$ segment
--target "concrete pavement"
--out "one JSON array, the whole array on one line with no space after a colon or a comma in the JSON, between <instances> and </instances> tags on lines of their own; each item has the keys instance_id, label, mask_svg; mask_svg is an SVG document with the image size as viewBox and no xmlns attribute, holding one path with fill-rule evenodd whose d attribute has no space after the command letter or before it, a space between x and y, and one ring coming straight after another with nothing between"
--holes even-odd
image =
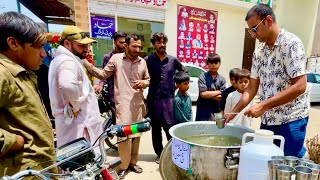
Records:
<instances>
[{"instance_id":1,"label":"concrete pavement","mask_svg":"<svg viewBox=\"0 0 320 180\"><path fill-rule=\"evenodd\" d=\"M151 132L149 131L142 136L140 144L140 151L139 160L138 164L143 168L143 173L139 174L133 173L134 172L129 172L125 178L125 180L161 180L159 165L155 163L155 160L156 156L154 153L152 145ZM320 120L319 116L320 112L320 104L316 104L311 107L309 121L307 129L307 134L306 138L310 138L316 136L314 135L319 135L320 137ZM253 129L259 129L260 123L260 119L254 119L253 124ZM117 152L111 150L108 154L111 156L117 156ZM164 139L163 143L165 146L166 140L165 135L163 132L163 139ZM194 105L193 107L193 113L195 117L195 115L196 109Z\"/></svg>"}]
</instances>

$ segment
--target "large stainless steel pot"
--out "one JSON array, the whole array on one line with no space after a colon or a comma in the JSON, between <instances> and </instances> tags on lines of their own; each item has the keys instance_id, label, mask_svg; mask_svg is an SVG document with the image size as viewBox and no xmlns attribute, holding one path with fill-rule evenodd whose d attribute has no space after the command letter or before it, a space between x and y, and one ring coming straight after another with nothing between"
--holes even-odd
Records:
<instances>
[{"instance_id":1,"label":"large stainless steel pot","mask_svg":"<svg viewBox=\"0 0 320 180\"><path fill-rule=\"evenodd\" d=\"M204 121L200 122L189 122L176 125L171 128L169 132L172 137L172 139L163 150L160 161L160 172L163 179L168 180L185 180L189 179L192 180L196 179L207 180L212 180L216 179L219 180L230 179L232 180L237 178L240 147L241 146L210 146L188 142L180 138L190 136L211 134L216 135L221 135L237 137L241 139L243 135L248 132L254 132L253 130L240 126L228 124L223 129L219 129L214 122L209 122ZM189 161L187 170L181 168L173 163L172 158L177 158L177 148L174 148L174 156L172 156L172 146L176 146L177 147L176 140L181 143L189 147Z\"/></svg>"}]
</instances>

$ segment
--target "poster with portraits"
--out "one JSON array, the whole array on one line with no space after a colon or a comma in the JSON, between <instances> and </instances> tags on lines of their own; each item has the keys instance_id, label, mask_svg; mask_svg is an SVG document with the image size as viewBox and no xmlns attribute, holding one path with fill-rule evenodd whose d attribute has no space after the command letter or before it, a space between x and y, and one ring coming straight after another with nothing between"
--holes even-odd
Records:
<instances>
[{"instance_id":1,"label":"poster with portraits","mask_svg":"<svg viewBox=\"0 0 320 180\"><path fill-rule=\"evenodd\" d=\"M181 5L178 5L177 24L177 58L182 62L183 62L199 66L203 68L207 69L206 58L211 52L215 52L216 48L217 21L218 15L217 11L208 10Z\"/></svg>"}]
</instances>

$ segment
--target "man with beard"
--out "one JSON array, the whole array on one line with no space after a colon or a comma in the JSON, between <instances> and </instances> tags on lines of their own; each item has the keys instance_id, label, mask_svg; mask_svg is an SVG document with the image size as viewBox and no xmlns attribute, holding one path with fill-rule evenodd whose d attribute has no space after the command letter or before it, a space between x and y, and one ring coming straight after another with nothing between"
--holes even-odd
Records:
<instances>
[{"instance_id":1,"label":"man with beard","mask_svg":"<svg viewBox=\"0 0 320 180\"><path fill-rule=\"evenodd\" d=\"M98 104L94 90L86 73L84 68L81 63L81 59L85 59L89 49L88 45L96 41L88 37L89 33L83 31L79 28L75 26L67 26L63 31L61 37L60 45L57 50L57 57L51 62L49 70L49 94L51 103L52 113L55 118L57 141L57 145L58 147L81 137L85 137L89 142L94 143L94 142L102 132L102 124Z\"/></svg>"},{"instance_id":2,"label":"man with beard","mask_svg":"<svg viewBox=\"0 0 320 180\"><path fill-rule=\"evenodd\" d=\"M139 36L135 34L130 34L125 39L125 52L113 55L108 63L102 70L95 67L85 60L83 64L92 75L100 79L105 79L113 75L114 77L115 94L114 95L116 107L116 124L120 124L120 125L133 123L142 119L146 114L145 103L144 105L143 89L149 85L149 74L145 60L138 56L141 49L141 41ZM137 165L140 139L140 135L125 139L125 140L119 138L117 140L122 142L118 144L119 153L122 163L120 166L119 176L122 180L125 177L127 169L129 169L137 173L142 173L142 168Z\"/></svg>"},{"instance_id":3,"label":"man with beard","mask_svg":"<svg viewBox=\"0 0 320 180\"><path fill-rule=\"evenodd\" d=\"M174 119L173 103L175 88L174 77L176 70L181 71L186 71L185 67L184 67L176 57L171 56L166 54L166 44L168 40L167 36L163 33L154 33L151 39L151 42L156 52L152 55L145 58L147 63L148 68L150 75L150 85L148 94L147 99L148 115L151 119L152 131L152 141L155 152L157 156L156 163L159 163L159 159L162 151L163 150L161 129L163 128L166 134L167 140L172 139L169 133L169 129L175 124Z\"/></svg>"},{"instance_id":4,"label":"man with beard","mask_svg":"<svg viewBox=\"0 0 320 180\"><path fill-rule=\"evenodd\" d=\"M126 34L120 31L118 31L113 34L114 46L114 50L104 55L103 62L103 67L105 67L109 61L111 57L115 54L119 53L123 53L125 50L125 48L124 47ZM112 76L105 80L101 80L99 83L99 84L95 89L96 92L101 92L103 88L103 87L106 83L108 85L107 89L110 97L114 102L114 77Z\"/></svg>"}]
</instances>

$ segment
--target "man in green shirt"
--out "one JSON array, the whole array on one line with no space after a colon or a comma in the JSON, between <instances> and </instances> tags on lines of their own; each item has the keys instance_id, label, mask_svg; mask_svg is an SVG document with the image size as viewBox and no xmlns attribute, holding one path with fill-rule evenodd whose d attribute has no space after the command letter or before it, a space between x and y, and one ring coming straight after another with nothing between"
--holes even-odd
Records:
<instances>
[{"instance_id":1,"label":"man in green shirt","mask_svg":"<svg viewBox=\"0 0 320 180\"><path fill-rule=\"evenodd\" d=\"M54 163L55 158L53 136L51 124L39 94L36 75L31 71L39 69L42 62L42 59L46 57L46 53L43 47L46 42L46 34L39 25L24 15L14 12L6 12L0 15L0 177L7 175L12 175L20 171L25 170L30 167L31 169L38 170L42 169ZM51 172L55 173L57 169L51 169Z\"/></svg>"}]
</instances>

